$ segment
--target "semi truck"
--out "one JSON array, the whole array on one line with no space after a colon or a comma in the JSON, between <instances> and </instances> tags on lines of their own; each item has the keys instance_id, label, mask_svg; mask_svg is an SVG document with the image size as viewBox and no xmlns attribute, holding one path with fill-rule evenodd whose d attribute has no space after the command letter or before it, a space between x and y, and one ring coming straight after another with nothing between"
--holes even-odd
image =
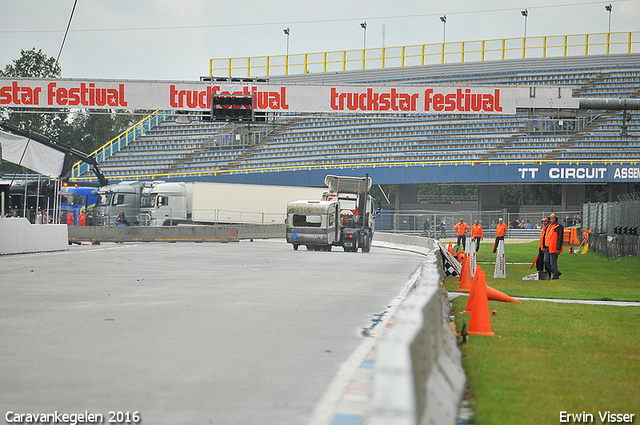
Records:
<instances>
[{"instance_id":1,"label":"semi truck","mask_svg":"<svg viewBox=\"0 0 640 425\"><path fill-rule=\"evenodd\" d=\"M92 217L93 213L93 210L98 199L98 193L99 189L95 187L67 186L61 188L60 195L60 210L61 222L67 223L67 215L69 212L73 214L74 226L79 225L78 218L83 211L87 217L87 225L93 225Z\"/></svg>"},{"instance_id":2,"label":"semi truck","mask_svg":"<svg viewBox=\"0 0 640 425\"><path fill-rule=\"evenodd\" d=\"M131 226L138 224L138 215L140 211L140 204L142 189L142 183L138 181L122 181L120 183L101 187L98 192L98 198L93 210L92 218L94 225L103 226L116 226L119 213L122 210L128 222Z\"/></svg>"},{"instance_id":3,"label":"semi truck","mask_svg":"<svg viewBox=\"0 0 640 425\"><path fill-rule=\"evenodd\" d=\"M139 224L145 226L164 226L192 224L242 223L283 223L287 204L292 200L309 197L321 198L324 188L263 185L221 183L209 182L172 182L156 181L154 182L145 182L142 186L138 219Z\"/></svg>"},{"instance_id":4,"label":"semi truck","mask_svg":"<svg viewBox=\"0 0 640 425\"><path fill-rule=\"evenodd\" d=\"M331 246L341 246L347 252L356 252L359 248L363 252L369 252L375 229L375 219L381 210L369 193L373 181L367 174L365 178L327 175L324 180L327 187L320 200L298 201L289 203L287 207L286 232L286 238L296 251L300 245L304 245L311 250L331 250Z\"/></svg>"}]
</instances>

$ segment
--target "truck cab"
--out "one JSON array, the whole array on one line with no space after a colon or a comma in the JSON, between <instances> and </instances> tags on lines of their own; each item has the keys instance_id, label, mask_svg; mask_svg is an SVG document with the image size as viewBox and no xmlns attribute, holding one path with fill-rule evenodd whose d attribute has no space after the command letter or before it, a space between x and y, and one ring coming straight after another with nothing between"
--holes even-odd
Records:
<instances>
[{"instance_id":1,"label":"truck cab","mask_svg":"<svg viewBox=\"0 0 640 425\"><path fill-rule=\"evenodd\" d=\"M117 184L102 187L98 192L98 199L93 210L93 221L95 225L116 226L116 220L120 210L123 211L129 224L138 224L138 216L140 208L141 184L139 181L124 181Z\"/></svg>"},{"instance_id":2,"label":"truck cab","mask_svg":"<svg viewBox=\"0 0 640 425\"><path fill-rule=\"evenodd\" d=\"M328 190L323 195L322 200L337 200L340 208L341 237L338 244L343 246L344 250L354 252L360 248L363 252L369 252L375 229L375 218L380 213L374 204L375 200L371 197L370 192L372 181L368 175L363 178L357 177L326 175L325 180Z\"/></svg>"},{"instance_id":3,"label":"truck cab","mask_svg":"<svg viewBox=\"0 0 640 425\"><path fill-rule=\"evenodd\" d=\"M139 221L142 226L170 226L179 224L187 221L187 198L186 187L184 183L168 183L161 181L145 183L141 195Z\"/></svg>"},{"instance_id":4,"label":"truck cab","mask_svg":"<svg viewBox=\"0 0 640 425\"><path fill-rule=\"evenodd\" d=\"M83 211L89 218L87 225L92 225L93 223L91 219L96 202L98 198L98 188L94 187L87 187L67 186L61 188L60 195L60 206L62 222L66 222L67 213L72 212L74 219L74 227L79 225L78 218Z\"/></svg>"}]
</instances>

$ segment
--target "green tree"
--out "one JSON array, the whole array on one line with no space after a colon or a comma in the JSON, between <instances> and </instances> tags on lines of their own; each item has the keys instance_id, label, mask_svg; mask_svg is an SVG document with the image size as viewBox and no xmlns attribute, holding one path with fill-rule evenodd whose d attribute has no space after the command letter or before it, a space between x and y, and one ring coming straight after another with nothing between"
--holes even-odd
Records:
<instances>
[{"instance_id":1,"label":"green tree","mask_svg":"<svg viewBox=\"0 0 640 425\"><path fill-rule=\"evenodd\" d=\"M60 116L59 110L45 109L35 113L25 108L3 108L0 112L0 119L15 126L42 134L53 139L59 135L61 129L64 125L65 115ZM40 50L33 48L29 50L21 50L21 56L12 63L7 65L0 72L0 77L39 78L55 78L61 76L61 69L53 57L49 57ZM21 167L8 163L2 163L0 167L0 172L22 172Z\"/></svg>"},{"instance_id":2,"label":"green tree","mask_svg":"<svg viewBox=\"0 0 640 425\"><path fill-rule=\"evenodd\" d=\"M37 113L25 108L3 108L0 112L0 119L15 126L42 134L58 144L75 148L88 154L94 151L139 120L133 112L125 113L115 113L99 110L84 110L71 112L67 109L39 109ZM21 56L10 64L0 71L0 77L33 78L59 78L62 70L53 57L47 56L43 51L33 48L29 50L21 50ZM23 172L21 168L16 165L4 162L0 167L0 174L7 173Z\"/></svg>"},{"instance_id":3,"label":"green tree","mask_svg":"<svg viewBox=\"0 0 640 425\"><path fill-rule=\"evenodd\" d=\"M23 77L46 78L56 78L61 76L61 69L53 57L48 57L41 49L36 51L35 47L30 50L25 50L21 49L21 57L13 61L13 64L6 65L5 69L0 71L0 76L5 77Z\"/></svg>"}]
</instances>

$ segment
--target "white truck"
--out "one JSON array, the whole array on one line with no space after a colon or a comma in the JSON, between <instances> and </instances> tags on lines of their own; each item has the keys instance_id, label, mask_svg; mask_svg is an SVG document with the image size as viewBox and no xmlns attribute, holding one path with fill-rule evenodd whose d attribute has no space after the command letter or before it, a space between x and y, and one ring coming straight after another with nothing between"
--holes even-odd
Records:
<instances>
[{"instance_id":1,"label":"white truck","mask_svg":"<svg viewBox=\"0 0 640 425\"><path fill-rule=\"evenodd\" d=\"M323 193L320 201L298 201L289 203L287 207L286 234L287 242L291 243L296 251L300 245L306 245L307 249L314 250L331 250L331 246L342 246L345 252L355 252L360 249L364 252L369 252L375 229L375 219L381 209L374 204L375 200L371 197L370 192L372 182L368 175L364 178L327 175L324 180L328 190Z\"/></svg>"},{"instance_id":2,"label":"white truck","mask_svg":"<svg viewBox=\"0 0 640 425\"><path fill-rule=\"evenodd\" d=\"M324 188L240 184L205 182L171 182L157 181L143 183L138 220L141 226L167 226L185 224L250 223L283 223L287 205L290 201L304 197L321 198Z\"/></svg>"}]
</instances>

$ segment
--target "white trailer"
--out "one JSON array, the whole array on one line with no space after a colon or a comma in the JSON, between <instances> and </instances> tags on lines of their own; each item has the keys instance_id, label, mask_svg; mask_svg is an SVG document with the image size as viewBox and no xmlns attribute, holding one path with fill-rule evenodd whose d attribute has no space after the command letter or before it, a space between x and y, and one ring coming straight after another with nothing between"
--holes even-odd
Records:
<instances>
[{"instance_id":1,"label":"white trailer","mask_svg":"<svg viewBox=\"0 0 640 425\"><path fill-rule=\"evenodd\" d=\"M142 195L140 214L140 225L161 226L184 224L249 223L284 223L287 209L287 204L292 201L305 198L320 199L326 188L240 184L203 182L170 183L162 182L145 183Z\"/></svg>"}]
</instances>

